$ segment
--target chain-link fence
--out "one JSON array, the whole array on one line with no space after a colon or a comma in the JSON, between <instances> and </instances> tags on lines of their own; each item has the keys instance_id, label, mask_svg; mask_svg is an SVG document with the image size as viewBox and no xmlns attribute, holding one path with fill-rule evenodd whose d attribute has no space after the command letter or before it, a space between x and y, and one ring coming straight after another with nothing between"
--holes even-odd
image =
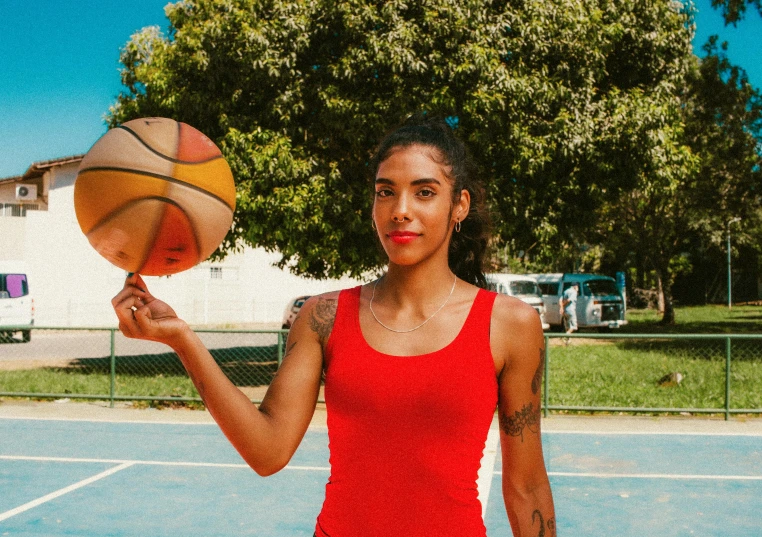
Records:
<instances>
[{"instance_id":1,"label":"chain-link fence","mask_svg":"<svg viewBox=\"0 0 762 537\"><path fill-rule=\"evenodd\" d=\"M718 414L762 414L762 335L689 335L559 334L547 333L543 404L545 412L612 412ZM175 353L162 344L128 339L115 329L82 329L34 328L30 342L23 342L21 336L0 340L0 396L19 397L119 400L200 401L198 394ZM287 332L279 330L197 330L198 334L226 375L253 401L260 402L284 355Z\"/></svg>"},{"instance_id":2,"label":"chain-link fence","mask_svg":"<svg viewBox=\"0 0 762 537\"><path fill-rule=\"evenodd\" d=\"M570 336L563 334L547 334L543 404L546 414L551 411L567 412L574 411L704 414L722 414L727 419L732 414L762 414L762 335L716 335L592 334L576 333Z\"/></svg>"},{"instance_id":3,"label":"chain-link fence","mask_svg":"<svg viewBox=\"0 0 762 537\"><path fill-rule=\"evenodd\" d=\"M115 329L88 329L34 328L31 342L6 337L0 348L0 395L7 396L102 399L111 400L201 401L177 355L164 345L152 342L128 339ZM254 401L261 400L283 357L286 335L286 331L222 330L196 330L199 336L228 378Z\"/></svg>"}]
</instances>

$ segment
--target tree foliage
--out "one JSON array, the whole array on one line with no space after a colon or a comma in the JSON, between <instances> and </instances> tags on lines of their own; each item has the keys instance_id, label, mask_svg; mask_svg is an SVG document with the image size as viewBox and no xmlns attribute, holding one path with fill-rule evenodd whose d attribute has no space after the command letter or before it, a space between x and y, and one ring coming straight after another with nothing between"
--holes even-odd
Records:
<instances>
[{"instance_id":1,"label":"tree foliage","mask_svg":"<svg viewBox=\"0 0 762 537\"><path fill-rule=\"evenodd\" d=\"M368 159L382 135L414 112L446 117L469 146L487 183L497 242L510 256L521 254L547 269L568 269L585 244L627 263L632 254L645 258L659 272L668 294L671 268L688 232L717 234L734 204L757 204L758 162L758 97L715 47L700 64L692 52L691 8L679 2L568 0L517 1L475 0L389 0L188 0L167 6L168 35L153 27L135 34L122 51L124 91L110 111L111 126L137 117L164 116L191 123L219 143L234 172L239 196L234 227L222 247L225 252L247 244L281 252L282 264L296 273L318 277L362 274L382 263L371 226Z\"/></svg>"},{"instance_id":2,"label":"tree foliage","mask_svg":"<svg viewBox=\"0 0 762 537\"><path fill-rule=\"evenodd\" d=\"M684 166L675 137L675 92L683 75L689 37L685 14L677 4L585 1L505 2L434 0L423 2L208 0L194 0L168 6L169 36L151 27L134 36L122 52L124 92L110 112L111 125L142 116L168 116L191 123L220 143L235 173L239 195L234 231L224 243L228 249L242 242L281 252L284 264L296 272L320 277L362 273L380 264L369 223L368 158L381 136L411 113L422 111L451 118L473 151L488 182L498 236L515 250L529 251L546 260L580 239L595 222L595 208L636 184L645 169L674 173L673 166ZM655 155L668 155L656 163Z\"/></svg>"},{"instance_id":3,"label":"tree foliage","mask_svg":"<svg viewBox=\"0 0 762 537\"><path fill-rule=\"evenodd\" d=\"M755 8L762 17L762 0L712 0L712 7L721 9L724 20L726 25L731 24L737 27L737 23L745 17L747 7Z\"/></svg>"}]
</instances>

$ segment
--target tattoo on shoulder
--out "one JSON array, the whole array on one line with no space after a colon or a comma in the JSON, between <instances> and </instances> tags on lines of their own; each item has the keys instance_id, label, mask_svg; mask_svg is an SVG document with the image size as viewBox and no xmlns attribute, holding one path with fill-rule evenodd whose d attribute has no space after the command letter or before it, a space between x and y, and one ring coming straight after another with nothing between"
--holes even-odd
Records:
<instances>
[{"instance_id":1,"label":"tattoo on shoulder","mask_svg":"<svg viewBox=\"0 0 762 537\"><path fill-rule=\"evenodd\" d=\"M536 519L539 519L539 532L537 537L545 537L546 533L546 526L549 533L548 537L555 537L556 533L555 522L555 518L550 518L546 525L544 518L539 510L535 510L532 514L532 525L534 526Z\"/></svg>"},{"instance_id":2,"label":"tattoo on shoulder","mask_svg":"<svg viewBox=\"0 0 762 537\"><path fill-rule=\"evenodd\" d=\"M540 409L535 407L533 401L523 406L520 411L515 411L513 416L509 416L504 414L500 416L500 425L505 434L516 437L520 437L523 443L524 437L524 430L527 429L533 433L538 434L540 429Z\"/></svg>"},{"instance_id":3,"label":"tattoo on shoulder","mask_svg":"<svg viewBox=\"0 0 762 537\"><path fill-rule=\"evenodd\" d=\"M545 347L540 348L539 355L539 363L536 371L532 380L531 385L532 393L536 394L539 392L542 380L545 363Z\"/></svg>"},{"instance_id":4,"label":"tattoo on shoulder","mask_svg":"<svg viewBox=\"0 0 762 537\"><path fill-rule=\"evenodd\" d=\"M317 303L311 312L309 321L311 329L317 334L320 340L321 344L325 344L331 332L334 323L337 306L337 299L319 298Z\"/></svg>"}]
</instances>

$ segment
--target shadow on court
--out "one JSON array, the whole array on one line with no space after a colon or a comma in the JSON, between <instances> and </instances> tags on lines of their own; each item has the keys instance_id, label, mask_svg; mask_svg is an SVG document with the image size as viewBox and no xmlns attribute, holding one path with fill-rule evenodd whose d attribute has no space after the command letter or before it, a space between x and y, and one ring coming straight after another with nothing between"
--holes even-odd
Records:
<instances>
[{"instance_id":1,"label":"shadow on court","mask_svg":"<svg viewBox=\"0 0 762 537\"><path fill-rule=\"evenodd\" d=\"M210 352L227 376L241 386L267 386L272 380L278 367L278 345L267 346L246 346L210 349ZM176 376L185 378L187 374L178 356L173 352L164 352L115 356L114 369L116 374L122 376L151 378ZM76 375L110 375L112 365L110 356L72 359L64 366L41 368L56 373Z\"/></svg>"}]
</instances>

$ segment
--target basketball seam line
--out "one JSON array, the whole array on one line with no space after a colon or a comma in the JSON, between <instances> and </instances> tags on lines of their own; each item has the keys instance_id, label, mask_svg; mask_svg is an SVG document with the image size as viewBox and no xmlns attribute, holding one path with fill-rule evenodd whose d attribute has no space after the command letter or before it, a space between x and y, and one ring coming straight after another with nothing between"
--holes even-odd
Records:
<instances>
[{"instance_id":1,"label":"basketball seam line","mask_svg":"<svg viewBox=\"0 0 762 537\"><path fill-rule=\"evenodd\" d=\"M182 185L207 195L217 200L224 205L234 211L234 208L221 197L208 190L188 182L173 177L138 169L115 167L99 166L95 166L82 169L78 172L78 176L87 172L102 171L112 171L130 173L137 175L142 175L159 179L175 184Z\"/></svg>"},{"instance_id":2,"label":"basketball seam line","mask_svg":"<svg viewBox=\"0 0 762 537\"><path fill-rule=\"evenodd\" d=\"M125 126L116 127L125 130L131 134L143 145L150 151L161 158L174 163L183 164L201 164L224 158L223 154L201 161L186 161L173 158L159 152L148 144L133 130Z\"/></svg>"},{"instance_id":3,"label":"basketball seam line","mask_svg":"<svg viewBox=\"0 0 762 537\"><path fill-rule=\"evenodd\" d=\"M146 199L155 199L175 206L185 214L185 211L177 202L169 198L158 196L151 196L137 200L133 200L121 206L112 212L90 229L88 235L103 226L130 207ZM196 247L196 251L201 255L201 245L199 244L198 231L189 218L189 222L192 228L192 234ZM140 268L134 272L139 273L145 266L148 261L153 245L151 246L141 259L139 264ZM163 212L158 221L152 234L156 234L161 225L165 213Z\"/></svg>"}]
</instances>

